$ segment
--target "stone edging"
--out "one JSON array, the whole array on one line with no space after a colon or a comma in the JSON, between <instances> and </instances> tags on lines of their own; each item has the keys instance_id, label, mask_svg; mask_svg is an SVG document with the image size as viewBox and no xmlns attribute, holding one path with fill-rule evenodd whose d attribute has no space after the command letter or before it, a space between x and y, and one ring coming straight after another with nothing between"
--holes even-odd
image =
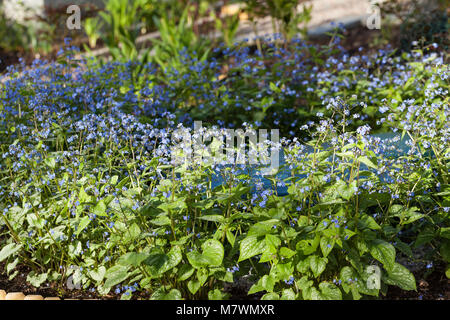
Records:
<instances>
[{"instance_id":1,"label":"stone edging","mask_svg":"<svg viewBox=\"0 0 450 320\"><path fill-rule=\"evenodd\" d=\"M4 290L0 290L0 301L5 300L11 300L9 301L16 300L62 300L61 298L57 297L48 297L44 298L43 296L39 295L25 295L24 293L20 292L12 292L8 293ZM78 299L63 299L66 300L80 300ZM88 300L98 300L96 299L85 299Z\"/></svg>"}]
</instances>

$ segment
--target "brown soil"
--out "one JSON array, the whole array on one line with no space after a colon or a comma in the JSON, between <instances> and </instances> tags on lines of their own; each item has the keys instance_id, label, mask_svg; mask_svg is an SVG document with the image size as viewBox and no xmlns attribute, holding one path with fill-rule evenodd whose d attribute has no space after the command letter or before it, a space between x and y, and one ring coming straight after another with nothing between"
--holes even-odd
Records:
<instances>
[{"instance_id":1,"label":"brown soil","mask_svg":"<svg viewBox=\"0 0 450 320\"><path fill-rule=\"evenodd\" d=\"M386 300L450 300L450 279L446 279L444 265L438 265L430 270L420 270L414 273L417 285L417 291L404 291L397 287L390 286L387 295L381 299ZM9 280L4 271L5 267L4 263L0 263L0 270L2 270L2 274L0 274L0 290L4 290L7 292L22 292L26 295L36 294L46 297L59 297L63 299L85 299L118 300L122 296L113 292L105 296L101 296L95 293L83 290L70 290L58 289L58 283L46 283L39 288L35 288L26 281L26 274L30 271L25 267L19 267L19 273L13 280ZM244 279L234 284L228 286L224 289L231 295L232 300L256 300L260 298L262 294L246 295L252 283ZM147 300L151 297L147 291L133 293L132 300Z\"/></svg>"}]
</instances>

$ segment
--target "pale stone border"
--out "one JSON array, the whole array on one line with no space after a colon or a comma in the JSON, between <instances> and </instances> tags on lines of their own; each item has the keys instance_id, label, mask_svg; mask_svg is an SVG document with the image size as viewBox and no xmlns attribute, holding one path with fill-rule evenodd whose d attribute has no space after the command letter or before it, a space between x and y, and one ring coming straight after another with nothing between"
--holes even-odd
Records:
<instances>
[{"instance_id":1,"label":"pale stone border","mask_svg":"<svg viewBox=\"0 0 450 320\"><path fill-rule=\"evenodd\" d=\"M0 301L9 300L9 301L16 300L62 300L61 298L57 297L44 297L40 295L25 295L24 293L20 292L10 292L8 293L4 290L0 290ZM63 299L66 300L99 300L97 299Z\"/></svg>"}]
</instances>

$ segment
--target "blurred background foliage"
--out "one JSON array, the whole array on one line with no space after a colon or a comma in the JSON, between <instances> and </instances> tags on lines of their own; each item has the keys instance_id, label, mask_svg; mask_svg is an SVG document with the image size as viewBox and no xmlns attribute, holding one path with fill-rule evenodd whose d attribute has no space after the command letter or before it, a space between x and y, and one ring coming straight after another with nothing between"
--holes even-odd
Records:
<instances>
[{"instance_id":1,"label":"blurred background foliage","mask_svg":"<svg viewBox=\"0 0 450 320\"><path fill-rule=\"evenodd\" d=\"M152 61L164 67L171 66L180 67L182 53L195 54L198 59L204 59L211 49L223 43L229 47L234 45L240 22L245 21L253 26L253 32L258 35L256 20L269 17L272 23L273 31L287 40L299 35L306 39L308 32L307 25L311 17L314 2L303 0L248 0L244 1L222 0L103 0L104 6L98 7L93 4L80 5L82 12L82 30L69 30L66 26L67 17L66 6L56 7L47 6L41 14L19 21L8 18L4 13L3 6L0 1L0 70L11 64L17 63L21 57L30 62L36 58L55 58L66 37L70 37L73 44L85 51L92 51L106 47L106 53L115 60L120 61L138 60L142 62ZM362 36L370 46L382 46L389 44L402 50L410 50L412 41L418 41L423 44L437 43L448 49L448 0L386 0L379 3L383 23L381 30L371 33L371 37ZM155 32L159 32L158 37L153 36ZM258 49L261 49L257 40Z\"/></svg>"},{"instance_id":2,"label":"blurred background foliage","mask_svg":"<svg viewBox=\"0 0 450 320\"><path fill-rule=\"evenodd\" d=\"M429 45L435 42L445 49L448 49L449 44L448 31L449 26L448 15L450 8L450 4L449 0L386 0L378 4L380 8L383 17L392 16L399 22L399 30L398 45L401 50L406 51L411 50L413 41L418 41L423 46ZM384 24L383 28L389 28L389 25Z\"/></svg>"}]
</instances>

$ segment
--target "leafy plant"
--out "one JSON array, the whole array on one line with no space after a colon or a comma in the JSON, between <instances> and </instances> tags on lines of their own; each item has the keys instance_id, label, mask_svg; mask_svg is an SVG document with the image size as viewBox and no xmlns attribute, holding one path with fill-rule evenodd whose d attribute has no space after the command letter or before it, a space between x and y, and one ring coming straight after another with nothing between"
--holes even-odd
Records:
<instances>
[{"instance_id":1,"label":"leafy plant","mask_svg":"<svg viewBox=\"0 0 450 320\"><path fill-rule=\"evenodd\" d=\"M303 5L303 10L299 13L297 8L302 1L294 0L251 0L246 2L247 7L246 10L249 15L263 17L268 16L272 17L274 33L281 33L286 40L290 40L300 32L305 36L307 32L306 26L300 30L299 25L303 23L306 24L311 19L311 15L312 6L307 6Z\"/></svg>"},{"instance_id":2,"label":"leafy plant","mask_svg":"<svg viewBox=\"0 0 450 320\"><path fill-rule=\"evenodd\" d=\"M253 282L248 294L262 293L264 299L353 299L380 298L394 285L404 290L416 290L416 280L404 261L448 264L449 197L449 140L448 67L437 52L416 51L399 55L386 50L370 56L360 55L350 56L338 49L334 41L327 47L310 46L295 38L283 49L270 42L263 42L264 54L255 54L245 45L218 48L200 60L196 51L185 55L183 63L163 64L132 62L110 62L98 65L75 60L73 51L66 51L52 64L36 61L31 69L11 67L3 80L0 101L0 258L10 279L26 269L28 283L37 287L46 282L56 283L64 295L66 278L102 296L114 292L129 300L138 292L148 292L153 299L230 299L224 286L245 276ZM276 175L260 176L261 165L247 166L242 164L222 165L200 157L201 152L214 154L230 128L244 127L243 131L264 127L281 128L285 137L272 145L285 155ZM193 120L200 120L216 134L210 139L192 128ZM176 149L185 157L193 153L191 160L180 164L172 159ZM196 152L182 137L200 138ZM237 151L231 145L225 151Z\"/></svg>"}]
</instances>

